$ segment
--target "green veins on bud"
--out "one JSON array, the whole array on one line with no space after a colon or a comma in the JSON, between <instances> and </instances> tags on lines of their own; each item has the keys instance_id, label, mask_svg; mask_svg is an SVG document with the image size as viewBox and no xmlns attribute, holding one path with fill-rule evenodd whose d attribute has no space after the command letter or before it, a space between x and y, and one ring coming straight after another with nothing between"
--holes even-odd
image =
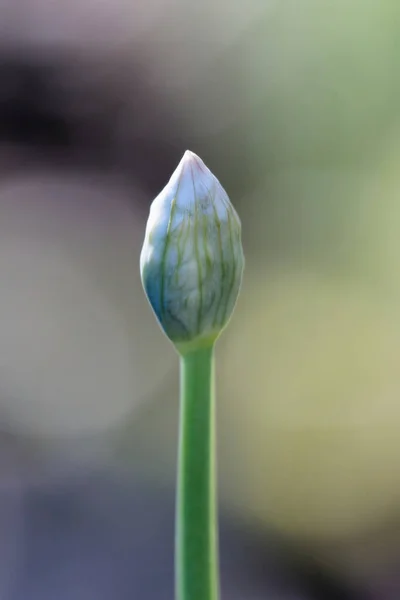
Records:
<instances>
[{"instance_id":1,"label":"green veins on bud","mask_svg":"<svg viewBox=\"0 0 400 600\"><path fill-rule=\"evenodd\" d=\"M213 344L231 316L239 293L244 265L244 258L241 240L241 222L221 184L199 157L187 150L167 185L152 203L140 259L140 267L143 286L149 301L164 332L181 352L206 344Z\"/></svg>"}]
</instances>

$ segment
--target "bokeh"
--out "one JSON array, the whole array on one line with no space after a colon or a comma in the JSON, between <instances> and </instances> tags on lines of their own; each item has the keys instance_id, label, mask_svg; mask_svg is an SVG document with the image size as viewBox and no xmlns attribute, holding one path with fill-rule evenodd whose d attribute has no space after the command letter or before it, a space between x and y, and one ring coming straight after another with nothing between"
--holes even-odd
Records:
<instances>
[{"instance_id":1,"label":"bokeh","mask_svg":"<svg viewBox=\"0 0 400 600\"><path fill-rule=\"evenodd\" d=\"M139 257L149 205L188 148L200 155L225 187L242 220L246 267L243 289L232 322L218 343L217 361L219 475L223 596L232 600L395 600L400 597L400 470L400 202L400 6L396 0L271 0L196 2L189 0L57 0L0 0L0 462L0 599L11 600L57 598L61 600L164 599L173 598L173 509L178 411L178 357L157 325L143 293L139 273Z\"/></svg>"}]
</instances>

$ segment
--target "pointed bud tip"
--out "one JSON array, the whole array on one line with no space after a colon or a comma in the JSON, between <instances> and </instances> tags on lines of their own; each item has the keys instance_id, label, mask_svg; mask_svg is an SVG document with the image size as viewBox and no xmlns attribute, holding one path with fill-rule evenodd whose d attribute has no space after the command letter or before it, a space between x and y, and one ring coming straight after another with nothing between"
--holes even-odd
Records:
<instances>
[{"instance_id":1,"label":"pointed bud tip","mask_svg":"<svg viewBox=\"0 0 400 600\"><path fill-rule=\"evenodd\" d=\"M167 187L171 185L176 185L180 179L180 181L187 178L188 184L192 186L194 180L198 174L205 173L207 169L200 157L190 150L186 150L183 155L171 177Z\"/></svg>"},{"instance_id":2,"label":"pointed bud tip","mask_svg":"<svg viewBox=\"0 0 400 600\"><path fill-rule=\"evenodd\" d=\"M183 158L185 161L197 160L200 160L198 156L195 153L190 150L186 150L184 153Z\"/></svg>"},{"instance_id":3,"label":"pointed bud tip","mask_svg":"<svg viewBox=\"0 0 400 600\"><path fill-rule=\"evenodd\" d=\"M197 155L193 152L191 150L187 149L184 153L183 157L186 159L190 159L194 157L197 157Z\"/></svg>"},{"instance_id":4,"label":"pointed bud tip","mask_svg":"<svg viewBox=\"0 0 400 600\"><path fill-rule=\"evenodd\" d=\"M186 165L191 167L191 169L196 168L203 172L208 170L208 169L203 161L198 155L191 151L190 150L186 150L182 158L182 164L186 166Z\"/></svg>"}]
</instances>

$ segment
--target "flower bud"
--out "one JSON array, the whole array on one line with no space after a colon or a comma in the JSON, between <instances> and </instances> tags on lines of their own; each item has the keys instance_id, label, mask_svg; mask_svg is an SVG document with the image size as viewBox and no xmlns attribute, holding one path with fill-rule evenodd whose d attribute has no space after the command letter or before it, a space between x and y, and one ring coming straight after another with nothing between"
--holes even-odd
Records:
<instances>
[{"instance_id":1,"label":"flower bud","mask_svg":"<svg viewBox=\"0 0 400 600\"><path fill-rule=\"evenodd\" d=\"M163 330L181 353L202 345L213 344L231 316L239 293L244 265L244 258L241 240L241 225L240 220L225 191L219 182L199 157L187 150L169 182L152 203L140 260L142 282L149 301Z\"/></svg>"}]
</instances>

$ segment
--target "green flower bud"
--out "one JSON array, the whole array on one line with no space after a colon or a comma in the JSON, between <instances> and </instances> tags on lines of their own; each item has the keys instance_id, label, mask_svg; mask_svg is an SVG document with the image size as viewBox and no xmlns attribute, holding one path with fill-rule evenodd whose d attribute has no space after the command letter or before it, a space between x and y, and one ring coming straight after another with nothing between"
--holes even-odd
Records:
<instances>
[{"instance_id":1,"label":"green flower bud","mask_svg":"<svg viewBox=\"0 0 400 600\"><path fill-rule=\"evenodd\" d=\"M231 317L239 293L244 265L244 258L241 240L241 225L240 220L225 191L219 182L199 157L187 150L169 182L151 205L140 261L141 276L144 289L157 318L165 333L181 352L214 342Z\"/></svg>"}]
</instances>

